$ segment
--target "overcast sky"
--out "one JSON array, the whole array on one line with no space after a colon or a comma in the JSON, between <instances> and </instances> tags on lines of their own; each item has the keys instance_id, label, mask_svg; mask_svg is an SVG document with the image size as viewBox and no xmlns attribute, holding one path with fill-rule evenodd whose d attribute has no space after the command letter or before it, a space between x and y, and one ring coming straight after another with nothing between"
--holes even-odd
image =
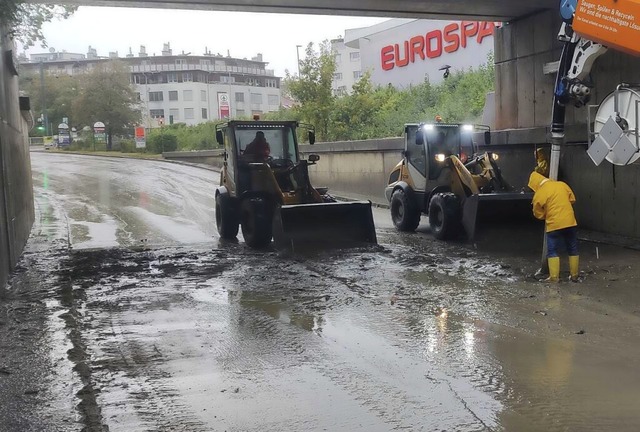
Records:
<instances>
[{"instance_id":1,"label":"overcast sky","mask_svg":"<svg viewBox=\"0 0 640 432\"><path fill-rule=\"evenodd\" d=\"M368 26L386 20L382 18L348 17L203 11L117 8L81 7L69 20L51 22L44 26L44 32L49 48L86 54L89 45L97 49L100 56L107 56L110 51L117 51L122 58L132 49L136 57L140 46L145 44L148 55L161 55L163 43L170 42L174 55L182 52L203 55L206 46L211 52L226 55L228 49L232 57L250 58L262 52L264 61L269 62L268 68L274 69L277 75L283 76L285 69L296 72L296 46L343 36L345 29ZM38 45L29 49L27 54L46 51ZM304 51L300 48L301 58Z\"/></svg>"}]
</instances>

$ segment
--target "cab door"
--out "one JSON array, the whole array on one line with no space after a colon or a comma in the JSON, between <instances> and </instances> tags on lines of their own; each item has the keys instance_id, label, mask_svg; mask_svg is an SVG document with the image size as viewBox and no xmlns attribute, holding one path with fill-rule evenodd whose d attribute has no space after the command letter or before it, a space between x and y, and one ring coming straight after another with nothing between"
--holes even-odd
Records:
<instances>
[{"instance_id":1,"label":"cab door","mask_svg":"<svg viewBox=\"0 0 640 432\"><path fill-rule=\"evenodd\" d=\"M426 185L426 181L427 165L425 147L425 140L418 141L416 140L419 129L417 125L410 125L405 128L405 154L409 173L416 191L425 191Z\"/></svg>"},{"instance_id":2,"label":"cab door","mask_svg":"<svg viewBox=\"0 0 640 432\"><path fill-rule=\"evenodd\" d=\"M225 154L224 159L224 165L226 173L226 176L223 180L228 191L232 192L232 196L238 193L236 183L236 177L235 175L237 171L236 162L237 159L235 151L235 144L233 140L233 134L231 133L232 129L229 127L223 128L223 142Z\"/></svg>"}]
</instances>

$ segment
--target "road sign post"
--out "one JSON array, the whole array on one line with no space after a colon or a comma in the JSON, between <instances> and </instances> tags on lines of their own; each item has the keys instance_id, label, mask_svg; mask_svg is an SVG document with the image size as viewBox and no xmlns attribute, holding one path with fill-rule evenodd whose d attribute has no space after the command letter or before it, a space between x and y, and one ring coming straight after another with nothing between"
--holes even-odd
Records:
<instances>
[{"instance_id":1,"label":"road sign post","mask_svg":"<svg viewBox=\"0 0 640 432\"><path fill-rule=\"evenodd\" d=\"M136 149L142 149L146 148L146 132L144 127L143 126L139 126L135 128L135 137Z\"/></svg>"}]
</instances>

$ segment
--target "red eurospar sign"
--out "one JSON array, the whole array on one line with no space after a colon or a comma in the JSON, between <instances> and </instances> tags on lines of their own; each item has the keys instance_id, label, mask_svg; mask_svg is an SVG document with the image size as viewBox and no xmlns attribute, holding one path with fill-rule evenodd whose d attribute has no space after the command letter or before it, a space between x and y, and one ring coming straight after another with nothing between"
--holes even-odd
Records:
<instances>
[{"instance_id":1,"label":"red eurospar sign","mask_svg":"<svg viewBox=\"0 0 640 432\"><path fill-rule=\"evenodd\" d=\"M381 48L381 64L383 70L388 71L398 67L404 67L419 60L434 59L446 54L454 53L468 46L470 41L476 41L480 45L485 37L492 36L495 29L501 25L500 23L488 22L463 21L448 24L442 30L438 29L430 31L423 35L416 35L400 44L391 44Z\"/></svg>"}]
</instances>

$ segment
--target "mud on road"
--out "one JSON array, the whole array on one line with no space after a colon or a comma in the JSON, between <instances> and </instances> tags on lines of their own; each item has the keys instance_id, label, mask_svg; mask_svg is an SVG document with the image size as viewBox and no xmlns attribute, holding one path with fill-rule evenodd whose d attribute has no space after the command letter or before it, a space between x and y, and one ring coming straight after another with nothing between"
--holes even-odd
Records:
<instances>
[{"instance_id":1,"label":"mud on road","mask_svg":"<svg viewBox=\"0 0 640 432\"><path fill-rule=\"evenodd\" d=\"M94 238L83 236L74 245L71 225L83 223L78 215L70 220L64 206L48 206L40 199L38 220L28 248L0 304L0 431L259 431L356 430L539 431L636 430L640 420L640 313L638 252L601 245L581 244L585 282L549 286L532 279L539 256L539 232L486 231L476 244L435 242L425 227L408 236L378 224L379 247L289 256L211 239L199 244L162 243L151 246L118 233L124 244L96 249L77 247L97 244ZM124 216L121 232L134 224L138 233L152 229ZM39 189L54 203L65 189Z\"/></svg>"},{"instance_id":2,"label":"mud on road","mask_svg":"<svg viewBox=\"0 0 640 432\"><path fill-rule=\"evenodd\" d=\"M565 282L557 289L528 280L527 272L506 261L500 263L460 245L431 244L385 244L381 247L296 257L279 256L275 251L257 252L234 243L208 247L174 247L152 250L121 249L41 252L28 253L3 302L3 342L2 373L3 392L16 399L6 410L2 430L275 430L574 430L633 429L638 422L637 327L637 313L577 292L590 289L589 280L578 288Z\"/></svg>"}]
</instances>

